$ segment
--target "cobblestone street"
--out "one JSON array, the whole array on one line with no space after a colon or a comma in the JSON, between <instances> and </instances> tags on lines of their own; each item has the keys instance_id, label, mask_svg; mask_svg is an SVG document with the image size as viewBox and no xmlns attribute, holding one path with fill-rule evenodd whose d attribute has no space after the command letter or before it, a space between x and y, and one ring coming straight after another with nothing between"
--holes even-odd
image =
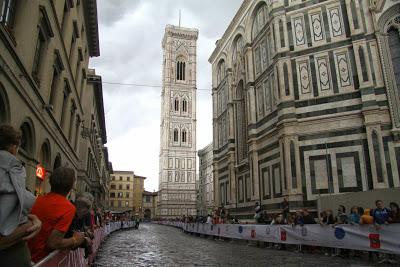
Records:
<instances>
[{"instance_id":1,"label":"cobblestone street","mask_svg":"<svg viewBox=\"0 0 400 267\"><path fill-rule=\"evenodd\" d=\"M247 245L243 242L216 241L209 238L198 237L186 234L179 230L171 227L149 224L141 224L139 230L135 230L121 231L113 234L104 244L100 250L96 262L95 266L99 267L104 266L117 266L121 267L130 266L342 266L374 266L373 264L369 264L352 260L347 260L337 257L333 258L317 254L299 254L297 253L257 247L252 245Z\"/></svg>"}]
</instances>

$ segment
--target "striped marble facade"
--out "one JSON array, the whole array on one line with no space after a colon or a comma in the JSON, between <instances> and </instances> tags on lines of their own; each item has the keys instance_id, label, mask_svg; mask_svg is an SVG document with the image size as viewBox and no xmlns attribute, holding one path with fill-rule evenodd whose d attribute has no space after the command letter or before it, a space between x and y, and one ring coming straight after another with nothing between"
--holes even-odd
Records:
<instances>
[{"instance_id":1,"label":"striped marble facade","mask_svg":"<svg viewBox=\"0 0 400 267\"><path fill-rule=\"evenodd\" d=\"M323 1L311 0L266 0L249 1L245 0L223 36L218 42L215 50L209 60L213 67L213 105L215 201L229 210L231 214L244 218L252 217L255 202L259 200L270 213L276 212L283 197L288 197L292 208L307 206L315 209L318 195L362 191L399 186L400 156L399 132L400 122L400 38L399 29L400 1L336 0Z\"/></svg>"}]
</instances>

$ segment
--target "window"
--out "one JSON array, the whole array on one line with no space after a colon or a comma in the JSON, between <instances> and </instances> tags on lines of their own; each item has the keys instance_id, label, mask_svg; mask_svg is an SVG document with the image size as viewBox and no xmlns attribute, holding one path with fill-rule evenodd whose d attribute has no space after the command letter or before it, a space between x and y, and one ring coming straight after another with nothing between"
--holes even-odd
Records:
<instances>
[{"instance_id":1,"label":"window","mask_svg":"<svg viewBox=\"0 0 400 267\"><path fill-rule=\"evenodd\" d=\"M129 198L130 197L130 193L128 191L126 194L126 198Z\"/></svg>"},{"instance_id":2,"label":"window","mask_svg":"<svg viewBox=\"0 0 400 267\"><path fill-rule=\"evenodd\" d=\"M40 66L41 60L43 56L45 48L45 42L46 40L44 35L42 31L40 30L39 29L38 37L35 50L33 64L32 70L32 74L34 78L38 83L39 81L39 76Z\"/></svg>"},{"instance_id":3,"label":"window","mask_svg":"<svg viewBox=\"0 0 400 267\"><path fill-rule=\"evenodd\" d=\"M187 101L185 98L182 102L182 110L183 112L187 112Z\"/></svg>"},{"instance_id":4,"label":"window","mask_svg":"<svg viewBox=\"0 0 400 267\"><path fill-rule=\"evenodd\" d=\"M219 85L225 77L225 61L223 60L222 59L218 66L217 79L217 84Z\"/></svg>"},{"instance_id":5,"label":"window","mask_svg":"<svg viewBox=\"0 0 400 267\"><path fill-rule=\"evenodd\" d=\"M115 184L111 184L111 189L115 189L114 190L116 189L116 185ZM115 177L113 177L113 180L115 180Z\"/></svg>"},{"instance_id":6,"label":"window","mask_svg":"<svg viewBox=\"0 0 400 267\"><path fill-rule=\"evenodd\" d=\"M0 17L0 23L7 27L8 28L12 28L14 23L15 16L16 10L16 4L17 0L0 0L0 12L1 10Z\"/></svg>"},{"instance_id":7,"label":"window","mask_svg":"<svg viewBox=\"0 0 400 267\"><path fill-rule=\"evenodd\" d=\"M122 192L118 192L118 198L122 198L123 197L123 193Z\"/></svg>"},{"instance_id":8,"label":"window","mask_svg":"<svg viewBox=\"0 0 400 267\"><path fill-rule=\"evenodd\" d=\"M295 145L293 141L290 144L290 158L291 166L292 184L292 188L297 188L297 183L296 166L296 158L295 153L296 155Z\"/></svg>"},{"instance_id":9,"label":"window","mask_svg":"<svg viewBox=\"0 0 400 267\"><path fill-rule=\"evenodd\" d=\"M174 142L178 142L179 134L177 129L174 129Z\"/></svg>"},{"instance_id":10,"label":"window","mask_svg":"<svg viewBox=\"0 0 400 267\"><path fill-rule=\"evenodd\" d=\"M279 20L279 28L280 40L280 44L281 48L284 48L285 47L285 43L284 34L285 34L282 20Z\"/></svg>"},{"instance_id":11,"label":"window","mask_svg":"<svg viewBox=\"0 0 400 267\"><path fill-rule=\"evenodd\" d=\"M127 181L130 181L130 177L127 177ZM128 184L128 186L129 186L129 185Z\"/></svg>"},{"instance_id":12,"label":"window","mask_svg":"<svg viewBox=\"0 0 400 267\"><path fill-rule=\"evenodd\" d=\"M67 80L64 80L64 94L62 107L62 111L60 123L61 127L64 128L65 119L67 111L68 102L69 96L71 91Z\"/></svg>"},{"instance_id":13,"label":"window","mask_svg":"<svg viewBox=\"0 0 400 267\"><path fill-rule=\"evenodd\" d=\"M130 190L130 185L128 183L126 186L127 191L128 190Z\"/></svg>"},{"instance_id":14,"label":"window","mask_svg":"<svg viewBox=\"0 0 400 267\"><path fill-rule=\"evenodd\" d=\"M182 142L185 143L187 142L187 131L184 129L182 132Z\"/></svg>"},{"instance_id":15,"label":"window","mask_svg":"<svg viewBox=\"0 0 400 267\"><path fill-rule=\"evenodd\" d=\"M110 193L110 198L115 198L115 193Z\"/></svg>"},{"instance_id":16,"label":"window","mask_svg":"<svg viewBox=\"0 0 400 267\"><path fill-rule=\"evenodd\" d=\"M119 187L119 190L122 190L122 185L119 185L118 189Z\"/></svg>"},{"instance_id":17,"label":"window","mask_svg":"<svg viewBox=\"0 0 400 267\"><path fill-rule=\"evenodd\" d=\"M285 95L288 96L290 95L289 80L288 69L288 65L287 67L286 61L283 66L283 70L285 89Z\"/></svg>"},{"instance_id":18,"label":"window","mask_svg":"<svg viewBox=\"0 0 400 267\"><path fill-rule=\"evenodd\" d=\"M379 183L384 182L383 176L382 163L380 151L380 145L378 136L375 130L372 133L372 139L374 155L375 160L376 170L377 180Z\"/></svg>"},{"instance_id":19,"label":"window","mask_svg":"<svg viewBox=\"0 0 400 267\"><path fill-rule=\"evenodd\" d=\"M128 207L129 205L129 201L125 201L125 207Z\"/></svg>"},{"instance_id":20,"label":"window","mask_svg":"<svg viewBox=\"0 0 400 267\"><path fill-rule=\"evenodd\" d=\"M112 176L112 181L115 181L115 176ZM115 185L114 186L115 188Z\"/></svg>"},{"instance_id":21,"label":"window","mask_svg":"<svg viewBox=\"0 0 400 267\"><path fill-rule=\"evenodd\" d=\"M177 98L175 98L174 103L174 109L176 112L179 111L179 99Z\"/></svg>"},{"instance_id":22,"label":"window","mask_svg":"<svg viewBox=\"0 0 400 267\"><path fill-rule=\"evenodd\" d=\"M256 38L258 34L258 32L259 34L267 21L267 17L268 13L266 7L266 5L264 5L258 9L254 17L252 32L252 39Z\"/></svg>"},{"instance_id":23,"label":"window","mask_svg":"<svg viewBox=\"0 0 400 267\"><path fill-rule=\"evenodd\" d=\"M358 49L358 51L360 63L361 68L362 72L362 76L363 82L369 81L368 80L368 74L367 69L366 62L364 54L364 51L362 46L361 45Z\"/></svg>"},{"instance_id":24,"label":"window","mask_svg":"<svg viewBox=\"0 0 400 267\"><path fill-rule=\"evenodd\" d=\"M121 177L120 175L119 180L122 181L123 179L122 175Z\"/></svg>"},{"instance_id":25,"label":"window","mask_svg":"<svg viewBox=\"0 0 400 267\"><path fill-rule=\"evenodd\" d=\"M179 81L184 81L185 79L186 64L187 63L182 60L184 59L181 59L177 61L176 72L176 79Z\"/></svg>"},{"instance_id":26,"label":"window","mask_svg":"<svg viewBox=\"0 0 400 267\"><path fill-rule=\"evenodd\" d=\"M358 29L359 27L357 12L357 7L355 2L360 0L352 0L351 3L351 13L352 13L354 29Z\"/></svg>"}]
</instances>

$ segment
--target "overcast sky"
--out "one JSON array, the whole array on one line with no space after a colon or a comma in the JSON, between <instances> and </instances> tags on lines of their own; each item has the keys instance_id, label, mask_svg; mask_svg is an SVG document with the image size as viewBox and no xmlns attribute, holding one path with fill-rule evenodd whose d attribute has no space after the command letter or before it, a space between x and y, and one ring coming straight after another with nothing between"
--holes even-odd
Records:
<instances>
[{"instance_id":1,"label":"overcast sky","mask_svg":"<svg viewBox=\"0 0 400 267\"><path fill-rule=\"evenodd\" d=\"M161 85L162 65L162 53L161 42L164 32L165 25L170 24L178 25L179 9L182 9L182 26L199 29L198 52L197 56L198 64L197 88L210 90L197 90L197 150L201 149L212 141L211 65L208 63L208 59L215 47L215 43L222 35L240 6L242 0L97 0L98 10L101 57L92 59L90 65L96 69L96 73L102 76L106 118L109 154L114 170L133 170L135 174L147 177L145 184L145 190L152 191L158 189L159 152L161 99L160 98L161 88L155 87L142 87L106 84L107 82L127 84L138 84Z\"/></svg>"}]
</instances>

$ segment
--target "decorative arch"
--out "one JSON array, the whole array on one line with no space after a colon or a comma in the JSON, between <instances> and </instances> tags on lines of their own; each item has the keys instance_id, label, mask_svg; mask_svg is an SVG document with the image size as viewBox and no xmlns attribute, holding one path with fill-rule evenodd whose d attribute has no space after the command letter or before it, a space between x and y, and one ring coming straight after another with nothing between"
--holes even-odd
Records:
<instances>
[{"instance_id":1,"label":"decorative arch","mask_svg":"<svg viewBox=\"0 0 400 267\"><path fill-rule=\"evenodd\" d=\"M246 42L251 43L253 39L253 28L257 14L260 9L265 7L267 11L268 9L267 0L253 0L254 3L252 8L249 13L250 14L251 14L246 22L245 27L245 33L244 37L246 40ZM270 18L264 16L264 23ZM268 16L268 12L266 12L267 14Z\"/></svg>"},{"instance_id":2,"label":"decorative arch","mask_svg":"<svg viewBox=\"0 0 400 267\"><path fill-rule=\"evenodd\" d=\"M251 20L252 21L251 34L252 34L251 38L252 42L258 35L262 30L268 20L268 11L266 3L264 1L260 1L255 7L252 13Z\"/></svg>"},{"instance_id":3,"label":"decorative arch","mask_svg":"<svg viewBox=\"0 0 400 267\"><path fill-rule=\"evenodd\" d=\"M35 154L35 132L34 125L32 121L29 117L26 117L21 124L19 129L20 129L22 135L20 148L30 157L31 157L32 159Z\"/></svg>"},{"instance_id":4,"label":"decorative arch","mask_svg":"<svg viewBox=\"0 0 400 267\"><path fill-rule=\"evenodd\" d=\"M9 123L10 121L10 109L8 97L6 92L4 88L0 82L0 124L5 123Z\"/></svg>"},{"instance_id":5,"label":"decorative arch","mask_svg":"<svg viewBox=\"0 0 400 267\"><path fill-rule=\"evenodd\" d=\"M381 15L377 23L378 30L379 34L378 33L379 50L382 61L382 69L384 76L390 110L393 126L398 132L400 125L400 105L396 104L400 102L400 76L395 73L400 71L400 67L398 62L399 53L399 49L390 50L396 46L396 42L400 43L398 37L400 33L400 3L399 3L392 6Z\"/></svg>"}]
</instances>

